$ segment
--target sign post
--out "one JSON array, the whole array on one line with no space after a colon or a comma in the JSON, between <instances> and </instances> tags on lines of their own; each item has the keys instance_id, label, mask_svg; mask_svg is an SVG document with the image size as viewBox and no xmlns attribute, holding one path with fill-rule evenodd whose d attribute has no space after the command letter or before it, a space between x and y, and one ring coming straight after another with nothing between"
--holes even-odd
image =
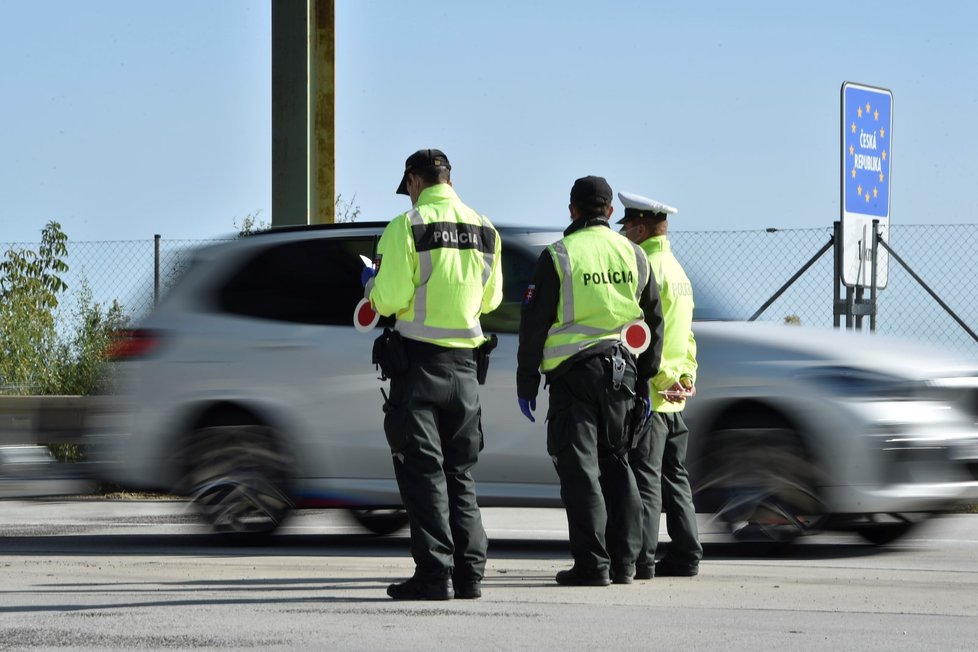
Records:
<instances>
[{"instance_id":1,"label":"sign post","mask_svg":"<svg viewBox=\"0 0 978 652\"><path fill-rule=\"evenodd\" d=\"M842 238L841 282L850 288L855 287L860 296L864 287L886 288L888 259L886 250L880 250L875 261L873 255L873 221L877 220L881 240L888 241L892 160L892 136L893 98L890 90L845 81L841 91L841 199L840 203Z\"/></svg>"}]
</instances>

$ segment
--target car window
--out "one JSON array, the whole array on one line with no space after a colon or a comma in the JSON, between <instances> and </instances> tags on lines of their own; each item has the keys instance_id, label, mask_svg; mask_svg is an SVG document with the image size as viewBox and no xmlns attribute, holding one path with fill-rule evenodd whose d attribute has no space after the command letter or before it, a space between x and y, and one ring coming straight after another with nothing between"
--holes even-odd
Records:
<instances>
[{"instance_id":1,"label":"car window","mask_svg":"<svg viewBox=\"0 0 978 652\"><path fill-rule=\"evenodd\" d=\"M538 257L543 250L543 246L522 248L507 246L504 240L502 247L503 300L495 311L482 316L481 321L484 332L507 333L517 333L519 329L522 301L527 288L532 278Z\"/></svg>"},{"instance_id":2,"label":"car window","mask_svg":"<svg viewBox=\"0 0 978 652\"><path fill-rule=\"evenodd\" d=\"M363 293L360 277L363 264L359 256L372 257L374 238L314 238L306 240L278 243L262 249L244 263L218 291L218 304L221 310L235 314L264 319L307 324L338 325L352 326L353 312Z\"/></svg>"}]
</instances>

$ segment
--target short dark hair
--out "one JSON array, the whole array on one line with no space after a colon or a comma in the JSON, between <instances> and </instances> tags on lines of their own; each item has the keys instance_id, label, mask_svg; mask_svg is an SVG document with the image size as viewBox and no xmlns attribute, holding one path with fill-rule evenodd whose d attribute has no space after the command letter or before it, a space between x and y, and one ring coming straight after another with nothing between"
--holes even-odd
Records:
<instances>
[{"instance_id":1,"label":"short dark hair","mask_svg":"<svg viewBox=\"0 0 978 652\"><path fill-rule=\"evenodd\" d=\"M450 168L442 167L429 167L427 168L410 170L410 172L420 177L425 185L431 185L447 183L450 181Z\"/></svg>"},{"instance_id":2,"label":"short dark hair","mask_svg":"<svg viewBox=\"0 0 978 652\"><path fill-rule=\"evenodd\" d=\"M604 203L598 201L594 202L579 203L573 202L576 208L583 213L585 217L607 217L612 204L610 202Z\"/></svg>"}]
</instances>

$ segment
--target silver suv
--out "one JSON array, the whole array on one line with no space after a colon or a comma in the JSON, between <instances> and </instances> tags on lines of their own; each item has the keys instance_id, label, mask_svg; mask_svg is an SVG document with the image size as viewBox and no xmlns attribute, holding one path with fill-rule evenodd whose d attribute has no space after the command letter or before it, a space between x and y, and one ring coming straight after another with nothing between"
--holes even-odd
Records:
<instances>
[{"instance_id":1,"label":"silver suv","mask_svg":"<svg viewBox=\"0 0 978 652\"><path fill-rule=\"evenodd\" d=\"M91 448L105 480L135 488L163 490L192 497L207 521L218 531L248 535L273 531L291 508L346 507L370 531L387 534L406 525L382 427L382 383L370 360L374 334L356 332L352 320L361 291L361 255L371 259L384 222L278 229L199 250L163 303L115 345L117 390L91 428ZM688 462L699 512L709 512L739 537L784 540L826 529L851 530L878 544L894 540L926 515L978 498L978 379L974 367L884 339L782 325L725 321L710 307L707 288L697 287L698 395L685 410L691 434ZM486 385L481 388L485 446L475 473L483 506L560 506L558 480L545 449L545 424L529 424L516 407L515 374L520 302L540 251L561 235L551 230L502 227L504 299L500 309L484 317L484 330L500 335ZM685 263L695 284L695 260ZM548 409L543 390L538 411Z\"/></svg>"}]
</instances>

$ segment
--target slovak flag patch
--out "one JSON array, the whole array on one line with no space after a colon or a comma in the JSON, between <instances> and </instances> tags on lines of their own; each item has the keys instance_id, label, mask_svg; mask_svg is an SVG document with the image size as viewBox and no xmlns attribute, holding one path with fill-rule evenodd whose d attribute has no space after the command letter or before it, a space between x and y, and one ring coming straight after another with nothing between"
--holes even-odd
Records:
<instances>
[{"instance_id":1,"label":"slovak flag patch","mask_svg":"<svg viewBox=\"0 0 978 652\"><path fill-rule=\"evenodd\" d=\"M532 302L535 296L535 284L530 284L527 288L524 295L523 302L524 305L527 305Z\"/></svg>"}]
</instances>

